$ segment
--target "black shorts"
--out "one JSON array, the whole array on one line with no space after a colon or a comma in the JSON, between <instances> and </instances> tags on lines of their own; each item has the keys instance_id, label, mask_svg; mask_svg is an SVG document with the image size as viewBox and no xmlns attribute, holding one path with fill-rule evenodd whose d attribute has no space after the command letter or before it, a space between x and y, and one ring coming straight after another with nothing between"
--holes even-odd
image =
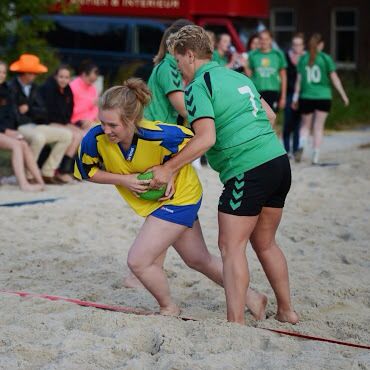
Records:
<instances>
[{"instance_id":1,"label":"black shorts","mask_svg":"<svg viewBox=\"0 0 370 370\"><path fill-rule=\"evenodd\" d=\"M233 178L227 181L219 200L218 211L229 214L240 216L254 216L259 215L263 207L282 208L284 207L286 197L289 191L291 184L291 171L288 156L285 154Z\"/></svg>"},{"instance_id":2,"label":"black shorts","mask_svg":"<svg viewBox=\"0 0 370 370\"><path fill-rule=\"evenodd\" d=\"M329 112L331 108L331 100L329 99L300 99L299 102L299 112L302 114L308 114L312 113L317 110L318 111Z\"/></svg>"},{"instance_id":3,"label":"black shorts","mask_svg":"<svg viewBox=\"0 0 370 370\"><path fill-rule=\"evenodd\" d=\"M279 109L278 104L280 96L280 93L277 91L260 91L260 94L263 99L268 103L272 110L276 113L278 110Z\"/></svg>"}]
</instances>

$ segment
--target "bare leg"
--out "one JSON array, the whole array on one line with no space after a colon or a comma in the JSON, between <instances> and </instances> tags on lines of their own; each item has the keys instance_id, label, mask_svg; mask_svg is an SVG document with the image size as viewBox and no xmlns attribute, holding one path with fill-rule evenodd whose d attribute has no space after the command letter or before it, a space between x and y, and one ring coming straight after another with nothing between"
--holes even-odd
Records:
<instances>
[{"instance_id":1,"label":"bare leg","mask_svg":"<svg viewBox=\"0 0 370 370\"><path fill-rule=\"evenodd\" d=\"M128 275L123 279L123 284L122 282L123 287L128 288L144 288L143 284L140 281L134 274L130 271ZM158 257L154 263L163 269L164 262L166 255L166 251L165 251Z\"/></svg>"},{"instance_id":2,"label":"bare leg","mask_svg":"<svg viewBox=\"0 0 370 370\"><path fill-rule=\"evenodd\" d=\"M22 145L22 141L9 137L4 134L0 134L0 147L4 149L10 150L12 153L11 162L12 160L12 168L16 177L21 190L26 191L38 191L42 190L42 186L38 184L33 185L28 182L26 177L25 170L24 162Z\"/></svg>"},{"instance_id":3,"label":"bare leg","mask_svg":"<svg viewBox=\"0 0 370 370\"><path fill-rule=\"evenodd\" d=\"M245 324L244 311L246 300L246 293L249 283L249 274L246 253L246 246L250 236L258 220L258 216L248 217L250 216L236 216L220 212L218 213L219 229L219 246L221 253L223 264L223 278L226 297L227 309L227 317L228 321Z\"/></svg>"},{"instance_id":4,"label":"bare leg","mask_svg":"<svg viewBox=\"0 0 370 370\"><path fill-rule=\"evenodd\" d=\"M128 256L128 266L135 275L156 299L159 304L161 314L168 315L178 315L180 311L179 307L173 302L171 297L167 279L161 266L158 266L155 262L160 255L171 245L175 242L186 229L186 227L181 225L176 224L165 221L152 216L148 216L145 221L130 250Z\"/></svg>"},{"instance_id":5,"label":"bare leg","mask_svg":"<svg viewBox=\"0 0 370 370\"><path fill-rule=\"evenodd\" d=\"M257 223L251 236L251 243L260 261L268 279L274 291L277 301L278 308L276 318L281 321L288 322L294 324L299 321L299 317L294 311L292 307L290 296L289 280L287 263L283 253L277 244L275 239L275 235L281 219L283 210L280 208L274 208L264 207L260 215Z\"/></svg>"},{"instance_id":6,"label":"bare leg","mask_svg":"<svg viewBox=\"0 0 370 370\"><path fill-rule=\"evenodd\" d=\"M320 111L316 111L315 113L315 117L313 125L313 150L312 163L316 165L319 161L320 152L320 148L322 141L324 131L324 127L325 123L328 113L326 112Z\"/></svg>"},{"instance_id":7,"label":"bare leg","mask_svg":"<svg viewBox=\"0 0 370 370\"><path fill-rule=\"evenodd\" d=\"M44 181L43 181L41 173L34 158L33 154L27 142L23 141L22 142L22 147L24 159L24 161L28 170L36 181L36 182L44 187Z\"/></svg>"},{"instance_id":8,"label":"bare leg","mask_svg":"<svg viewBox=\"0 0 370 370\"><path fill-rule=\"evenodd\" d=\"M222 276L223 267L221 258L215 256L209 253L203 236L201 226L199 220L197 220L191 229L187 229L173 245L183 260L189 267L198 271L206 276L217 284L223 287L223 274ZM265 318L265 309L267 302L267 297L248 288L246 298L246 304L256 319L261 320Z\"/></svg>"},{"instance_id":9,"label":"bare leg","mask_svg":"<svg viewBox=\"0 0 370 370\"><path fill-rule=\"evenodd\" d=\"M310 134L312 123L313 114L311 113L309 114L302 114L301 124L300 135L300 145L298 145L302 148L304 148L307 143L308 138Z\"/></svg>"},{"instance_id":10,"label":"bare leg","mask_svg":"<svg viewBox=\"0 0 370 370\"><path fill-rule=\"evenodd\" d=\"M321 145L323 136L325 122L328 115L328 113L326 112L320 111L316 111L315 113L315 117L313 127L313 148L315 149L319 149Z\"/></svg>"}]
</instances>

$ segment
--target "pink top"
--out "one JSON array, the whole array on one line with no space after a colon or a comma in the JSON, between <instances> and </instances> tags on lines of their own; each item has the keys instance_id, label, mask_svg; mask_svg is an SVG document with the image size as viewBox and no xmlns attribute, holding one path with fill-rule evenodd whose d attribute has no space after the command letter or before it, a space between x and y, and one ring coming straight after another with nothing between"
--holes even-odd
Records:
<instances>
[{"instance_id":1,"label":"pink top","mask_svg":"<svg viewBox=\"0 0 370 370\"><path fill-rule=\"evenodd\" d=\"M80 120L96 120L98 115L98 109L97 105L98 94L95 86L87 84L83 81L81 77L76 77L70 84L73 94L74 100L74 107L72 116L71 120L73 124Z\"/></svg>"}]
</instances>

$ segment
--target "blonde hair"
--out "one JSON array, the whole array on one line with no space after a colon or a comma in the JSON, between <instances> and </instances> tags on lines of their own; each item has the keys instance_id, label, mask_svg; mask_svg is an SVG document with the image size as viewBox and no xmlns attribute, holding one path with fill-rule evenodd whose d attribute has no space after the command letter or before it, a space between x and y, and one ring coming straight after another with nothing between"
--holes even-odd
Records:
<instances>
[{"instance_id":1,"label":"blonde hair","mask_svg":"<svg viewBox=\"0 0 370 370\"><path fill-rule=\"evenodd\" d=\"M323 40L322 36L318 33L314 33L310 38L308 42L309 60L308 64L311 66L313 65L318 52L318 46Z\"/></svg>"},{"instance_id":2,"label":"blonde hair","mask_svg":"<svg viewBox=\"0 0 370 370\"><path fill-rule=\"evenodd\" d=\"M123 86L115 86L104 92L99 102L99 109L104 110L113 110L117 109L121 120L125 125L130 126L135 125L134 129L136 130L137 123L142 119L144 107L149 104L151 97L151 93L144 81L138 78L131 78L123 82Z\"/></svg>"},{"instance_id":3,"label":"blonde hair","mask_svg":"<svg viewBox=\"0 0 370 370\"><path fill-rule=\"evenodd\" d=\"M197 58L202 59L209 59L212 57L213 49L210 38L206 31L202 27L193 25L189 25L181 28L175 35L172 40L172 48L174 52L184 55L187 50L193 51Z\"/></svg>"}]
</instances>

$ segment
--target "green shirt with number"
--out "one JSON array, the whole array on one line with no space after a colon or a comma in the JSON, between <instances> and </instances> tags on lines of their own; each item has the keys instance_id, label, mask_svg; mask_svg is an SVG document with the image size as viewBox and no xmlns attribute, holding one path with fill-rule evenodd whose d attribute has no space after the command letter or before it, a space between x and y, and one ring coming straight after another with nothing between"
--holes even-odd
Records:
<instances>
[{"instance_id":1,"label":"green shirt with number","mask_svg":"<svg viewBox=\"0 0 370 370\"><path fill-rule=\"evenodd\" d=\"M157 65L155 67L152 72L148 82L148 86L152 93L152 98L150 104L144 109L144 117L149 120L155 121L158 120L163 122L175 124L182 121L177 112L168 99L168 94L177 91L183 91L183 87L182 78L177 66L176 60L171 54L167 53L162 61Z\"/></svg>"},{"instance_id":2,"label":"green shirt with number","mask_svg":"<svg viewBox=\"0 0 370 370\"><path fill-rule=\"evenodd\" d=\"M252 76L251 78L255 85L258 91L275 91L280 92L281 86L281 81L279 71L283 69L287 68L287 62L285 56L281 51L276 49L272 49L268 52L263 52L258 49L250 52L248 60L249 64L249 67L252 71Z\"/></svg>"},{"instance_id":3,"label":"green shirt with number","mask_svg":"<svg viewBox=\"0 0 370 370\"><path fill-rule=\"evenodd\" d=\"M262 106L260 96L251 80L242 74L220 66L215 62L210 62L203 65L196 71L194 79L187 87L185 91L185 102L188 113L188 120L190 124L202 118L210 118L214 120L216 132L216 144L205 154L212 168L220 174L220 178L223 183L232 178L286 153L283 147L271 126L265 111Z\"/></svg>"},{"instance_id":4,"label":"green shirt with number","mask_svg":"<svg viewBox=\"0 0 370 370\"><path fill-rule=\"evenodd\" d=\"M300 98L305 99L313 99L332 100L332 92L330 78L330 73L336 70L335 64L332 58L327 54L323 52L318 52L312 65L309 65L310 53L305 53L299 60L297 66L298 73L301 77L301 81Z\"/></svg>"}]
</instances>

